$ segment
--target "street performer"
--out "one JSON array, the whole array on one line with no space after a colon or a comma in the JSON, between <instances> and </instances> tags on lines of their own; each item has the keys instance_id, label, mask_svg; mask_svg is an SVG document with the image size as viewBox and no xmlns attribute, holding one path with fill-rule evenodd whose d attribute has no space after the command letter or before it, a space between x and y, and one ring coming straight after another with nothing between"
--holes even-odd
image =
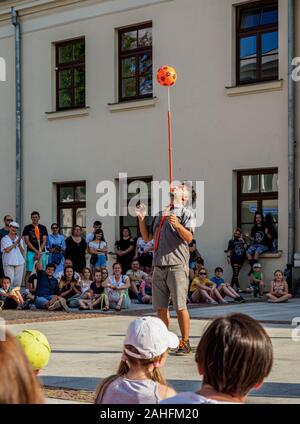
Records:
<instances>
[{"instance_id":1,"label":"street performer","mask_svg":"<svg viewBox=\"0 0 300 424\"><path fill-rule=\"evenodd\" d=\"M190 320L189 313L187 309L187 300L189 281L189 271L188 267L189 255L189 244L192 240L195 227L195 219L191 209L187 206L192 194L190 188L185 184L181 184L172 190L170 204L166 210L162 211L154 218L149 233L145 222L146 212L146 206L142 204L136 208L141 235L144 241L148 242L154 239L154 254L153 263L154 267L152 292L153 296L152 300L154 309L157 313L158 317L169 327L170 321L170 316L168 306L171 297L173 306L176 311L179 325L182 337L178 348L176 354L181 355L189 354L191 350L189 339L190 327Z\"/></svg>"}]
</instances>

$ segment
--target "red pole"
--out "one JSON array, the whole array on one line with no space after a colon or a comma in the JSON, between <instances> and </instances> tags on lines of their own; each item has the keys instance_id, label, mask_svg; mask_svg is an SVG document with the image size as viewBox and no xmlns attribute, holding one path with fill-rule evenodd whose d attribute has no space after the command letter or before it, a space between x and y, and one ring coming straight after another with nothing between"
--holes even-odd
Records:
<instances>
[{"instance_id":1,"label":"red pole","mask_svg":"<svg viewBox=\"0 0 300 424\"><path fill-rule=\"evenodd\" d=\"M170 89L168 86L168 143L169 163L169 172L170 190L170 194L173 190L173 170L172 151L172 136L171 117L170 97Z\"/></svg>"}]
</instances>

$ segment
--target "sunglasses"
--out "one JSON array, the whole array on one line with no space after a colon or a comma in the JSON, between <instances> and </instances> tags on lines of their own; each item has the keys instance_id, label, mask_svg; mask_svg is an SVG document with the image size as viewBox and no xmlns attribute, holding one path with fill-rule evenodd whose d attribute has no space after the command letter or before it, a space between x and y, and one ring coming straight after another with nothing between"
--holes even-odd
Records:
<instances>
[{"instance_id":1,"label":"sunglasses","mask_svg":"<svg viewBox=\"0 0 300 424\"><path fill-rule=\"evenodd\" d=\"M13 219L7 219L4 221L9 222L13 222Z\"/></svg>"},{"instance_id":2,"label":"sunglasses","mask_svg":"<svg viewBox=\"0 0 300 424\"><path fill-rule=\"evenodd\" d=\"M59 227L52 227L52 231L53 230L59 229Z\"/></svg>"},{"instance_id":3,"label":"sunglasses","mask_svg":"<svg viewBox=\"0 0 300 424\"><path fill-rule=\"evenodd\" d=\"M207 275L207 273L201 272L198 274L203 275Z\"/></svg>"}]
</instances>

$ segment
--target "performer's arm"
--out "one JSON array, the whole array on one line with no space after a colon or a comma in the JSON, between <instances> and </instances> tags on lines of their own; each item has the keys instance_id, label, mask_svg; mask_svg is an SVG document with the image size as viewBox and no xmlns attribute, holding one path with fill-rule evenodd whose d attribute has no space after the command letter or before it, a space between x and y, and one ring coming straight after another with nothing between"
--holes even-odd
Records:
<instances>
[{"instance_id":1,"label":"performer's arm","mask_svg":"<svg viewBox=\"0 0 300 424\"><path fill-rule=\"evenodd\" d=\"M170 215L168 218L169 223L170 223L177 232L179 236L180 236L182 240L189 244L192 242L193 238L193 234L180 223L178 219L174 214L170 214Z\"/></svg>"},{"instance_id":2,"label":"performer's arm","mask_svg":"<svg viewBox=\"0 0 300 424\"><path fill-rule=\"evenodd\" d=\"M146 206L142 204L136 208L136 213L138 218L140 233L141 231L141 235L145 243L146 242L147 243L153 239L153 235L149 234L145 220L146 214Z\"/></svg>"}]
</instances>

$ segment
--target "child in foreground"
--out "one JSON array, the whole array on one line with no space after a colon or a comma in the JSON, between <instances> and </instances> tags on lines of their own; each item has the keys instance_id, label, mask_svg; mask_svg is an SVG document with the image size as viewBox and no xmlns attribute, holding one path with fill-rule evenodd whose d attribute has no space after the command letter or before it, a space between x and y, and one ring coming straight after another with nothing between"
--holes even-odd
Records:
<instances>
[{"instance_id":1,"label":"child in foreground","mask_svg":"<svg viewBox=\"0 0 300 424\"><path fill-rule=\"evenodd\" d=\"M95 400L95 404L157 404L161 401L177 394L172 388L168 386L160 371L164 365L167 358L169 349L177 349L179 342L178 337L173 333L169 332L165 324L159 318L151 317L142 317L134 320L129 326L125 340L124 339L123 353L117 374L109 377L102 382L97 388Z\"/></svg>"},{"instance_id":2,"label":"child in foreground","mask_svg":"<svg viewBox=\"0 0 300 424\"><path fill-rule=\"evenodd\" d=\"M229 403L245 403L250 390L260 388L272 369L273 361L273 350L271 340L261 325L251 317L241 314L233 314L224 317L220 317L214 320L205 331L198 345L195 357L199 374L203 376L202 388L196 393L191 392L181 393L162 402L166 404L206 404Z\"/></svg>"},{"instance_id":3,"label":"child in foreground","mask_svg":"<svg viewBox=\"0 0 300 424\"><path fill-rule=\"evenodd\" d=\"M19 342L17 340L11 333L6 332L0 340L0 361L1 365L0 370L0 404L41 404L45 403L43 392L39 381Z\"/></svg>"}]
</instances>

